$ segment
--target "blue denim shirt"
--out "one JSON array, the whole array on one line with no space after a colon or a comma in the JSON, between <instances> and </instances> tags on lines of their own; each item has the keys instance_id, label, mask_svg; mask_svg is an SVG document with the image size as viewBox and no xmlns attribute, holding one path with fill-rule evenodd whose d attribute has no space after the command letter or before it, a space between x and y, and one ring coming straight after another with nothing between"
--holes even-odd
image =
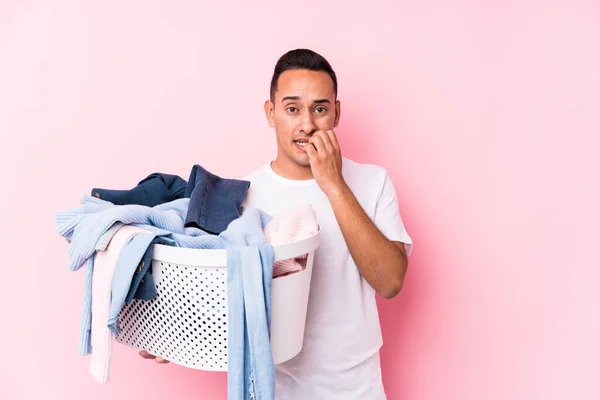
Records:
<instances>
[{"instance_id":1,"label":"blue denim shirt","mask_svg":"<svg viewBox=\"0 0 600 400\"><path fill-rule=\"evenodd\" d=\"M159 243L170 245L177 245L175 240L166 236L159 236L155 233L149 233L147 234L136 234L131 237L121 251L117 260L111 284L111 298L108 325L109 329L117 336L120 331L118 317L124 303L130 303L133 298L144 300L150 300L156 297L156 289L152 275L149 270L151 266L152 256L152 244Z\"/></svg>"},{"instance_id":2,"label":"blue denim shirt","mask_svg":"<svg viewBox=\"0 0 600 400\"><path fill-rule=\"evenodd\" d=\"M183 198L187 186L187 182L178 176L160 173L153 173L148 176L139 182L137 186L130 190L110 190L98 188L92 189L92 196L108 201L116 205L129 205L134 204L152 207L178 199Z\"/></svg>"},{"instance_id":3,"label":"blue denim shirt","mask_svg":"<svg viewBox=\"0 0 600 400\"><path fill-rule=\"evenodd\" d=\"M270 302L272 269L274 258L273 248L267 245L228 248L228 273L227 277L228 293L228 335L229 339L228 358L228 400L237 400L253 399L260 400L273 400L275 387L274 363L270 343L270 321L271 315ZM243 363L238 362L242 358Z\"/></svg>"},{"instance_id":4,"label":"blue denim shirt","mask_svg":"<svg viewBox=\"0 0 600 400\"><path fill-rule=\"evenodd\" d=\"M230 225L225 235L229 245L227 249L228 273L227 277L228 293L228 343L228 400L245 400L251 398L258 400L273 400L275 387L274 363L271 350L270 337L272 269L274 260L274 252L272 246L267 244L263 231L269 220L269 216L256 210L246 210L243 215L250 218L236 220ZM238 362L243 358L243 363Z\"/></svg>"},{"instance_id":5,"label":"blue denim shirt","mask_svg":"<svg viewBox=\"0 0 600 400\"><path fill-rule=\"evenodd\" d=\"M186 219L185 227L198 227L208 232L217 234L223 232L231 222L241 216L241 207L251 182L232 179L224 179L209 172L200 166L196 164L191 171L187 187L184 196L190 198L189 208Z\"/></svg>"},{"instance_id":6,"label":"blue denim shirt","mask_svg":"<svg viewBox=\"0 0 600 400\"><path fill-rule=\"evenodd\" d=\"M152 207L183 198L189 198L190 202L185 220L185 226L199 228L209 233L218 234L224 231L230 222L240 217L242 205L251 182L234 179L225 179L211 173L199 165L194 165L191 171L187 182L178 176L159 173L153 173L138 183L136 187L130 190L110 190L96 188L92 189L92 196L112 203L116 205L141 205Z\"/></svg>"}]
</instances>

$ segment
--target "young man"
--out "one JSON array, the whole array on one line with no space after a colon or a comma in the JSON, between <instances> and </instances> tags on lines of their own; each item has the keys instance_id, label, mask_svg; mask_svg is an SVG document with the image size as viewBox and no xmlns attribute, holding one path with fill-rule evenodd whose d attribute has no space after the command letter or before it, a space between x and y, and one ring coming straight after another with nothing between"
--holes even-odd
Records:
<instances>
[{"instance_id":1,"label":"young man","mask_svg":"<svg viewBox=\"0 0 600 400\"><path fill-rule=\"evenodd\" d=\"M257 207L272 215L296 204L311 203L316 212L321 229L320 245L315 254L303 349L298 356L276 367L276 400L381 400L385 398L381 377L379 352L382 342L375 292L386 298L393 298L401 289L407 268L407 256L411 249L412 242L403 225L393 184L383 168L372 165L362 165L342 157L333 128L338 126L341 108L337 95L337 78L329 63L320 55L310 50L300 49L287 52L277 62L271 84L270 100L266 101L264 108L269 125L275 128L278 150L276 159L243 179L251 181L245 205Z\"/></svg>"},{"instance_id":2,"label":"young man","mask_svg":"<svg viewBox=\"0 0 600 400\"><path fill-rule=\"evenodd\" d=\"M299 355L285 363L276 366L276 400L386 400L381 377L379 352L382 342L375 292L386 298L393 298L402 288L412 242L404 227L399 211L395 189L385 170L379 166L359 164L342 157L333 128L338 126L341 108L337 95L337 78L329 63L320 55L310 50L298 49L284 54L276 64L271 84L270 99L263 105L269 125L275 128L278 148L276 159L242 179L252 182L244 205L260 208L273 216L294 205L310 203L315 210L321 228L320 245L315 254L303 348Z\"/></svg>"}]
</instances>

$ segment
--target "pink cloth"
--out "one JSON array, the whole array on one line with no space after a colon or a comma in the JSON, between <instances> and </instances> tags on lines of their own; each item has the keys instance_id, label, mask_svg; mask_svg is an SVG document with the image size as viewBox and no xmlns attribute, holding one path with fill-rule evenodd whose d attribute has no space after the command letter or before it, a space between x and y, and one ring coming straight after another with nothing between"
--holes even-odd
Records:
<instances>
[{"instance_id":1,"label":"pink cloth","mask_svg":"<svg viewBox=\"0 0 600 400\"><path fill-rule=\"evenodd\" d=\"M264 231L267 241L273 246L287 244L299 241L310 237L316 234L319 228L315 211L310 204L306 204L286 210L274 217L266 226ZM278 261L273 264L273 278L280 277L304 270L306 267L307 255L293 259Z\"/></svg>"},{"instance_id":2,"label":"pink cloth","mask_svg":"<svg viewBox=\"0 0 600 400\"><path fill-rule=\"evenodd\" d=\"M98 383L107 383L109 379L109 369L112 350L112 333L108 327L108 321L111 297L111 284L116 263L121 250L132 236L137 233L147 233L147 231L136 227L125 225L120 228L108 245L105 251L98 251L95 257L92 288L92 314L91 335L92 353L89 367L89 371Z\"/></svg>"}]
</instances>

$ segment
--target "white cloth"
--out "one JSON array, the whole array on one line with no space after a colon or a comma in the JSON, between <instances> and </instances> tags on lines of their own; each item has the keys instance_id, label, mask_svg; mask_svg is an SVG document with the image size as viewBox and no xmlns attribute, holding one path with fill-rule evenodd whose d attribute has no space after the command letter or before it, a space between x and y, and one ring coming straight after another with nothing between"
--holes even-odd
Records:
<instances>
[{"instance_id":1,"label":"white cloth","mask_svg":"<svg viewBox=\"0 0 600 400\"><path fill-rule=\"evenodd\" d=\"M108 327L108 321L110 310L112 279L119 254L131 237L137 233L148 233L143 229L127 225L121 225L108 244L105 251L98 251L95 258L92 288L92 312L91 337L92 353L89 366L89 372L98 383L108 383L110 378L109 372L113 337L112 333Z\"/></svg>"},{"instance_id":2,"label":"white cloth","mask_svg":"<svg viewBox=\"0 0 600 400\"><path fill-rule=\"evenodd\" d=\"M381 378L379 351L382 344L382 337L374 290L361 276L350 254L328 199L314 180L295 181L284 178L276 174L269 164L242 178L251 182L244 206L257 207L274 216L290 207L307 203L312 205L316 213L321 230L320 245L315 254L303 348L299 355L285 363L276 366L276 400L283 400L382 400L386 399ZM367 214L388 239L405 243L408 254L412 249L412 240L406 231L399 211L395 188L384 168L375 165L359 164L344 157L343 162L343 175L346 182Z\"/></svg>"}]
</instances>

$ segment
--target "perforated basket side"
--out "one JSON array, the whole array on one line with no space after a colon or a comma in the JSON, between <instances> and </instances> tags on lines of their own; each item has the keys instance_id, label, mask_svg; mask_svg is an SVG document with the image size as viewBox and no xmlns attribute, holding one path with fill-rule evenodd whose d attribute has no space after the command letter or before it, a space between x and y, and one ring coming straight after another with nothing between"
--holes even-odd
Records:
<instances>
[{"instance_id":1,"label":"perforated basket side","mask_svg":"<svg viewBox=\"0 0 600 400\"><path fill-rule=\"evenodd\" d=\"M119 316L121 331L116 340L121 343L157 355L181 365L200 370L217 371L227 371L227 270L226 250L187 249L155 244L152 265L154 281L158 292L157 298L150 301L135 301L124 306ZM274 362L278 363L286 361L297 354L302 346L314 251L319 246L319 232L313 236L295 243L274 247L276 261L309 254L307 267L304 271L274 279L272 287L272 300L271 338Z\"/></svg>"},{"instance_id":2,"label":"perforated basket side","mask_svg":"<svg viewBox=\"0 0 600 400\"><path fill-rule=\"evenodd\" d=\"M191 368L214 371L227 371L227 327L226 268L194 267L171 264L153 260L152 267L158 294L156 299L149 301L136 300L124 306L119 316L121 331L116 340L137 349L144 350L174 362Z\"/></svg>"}]
</instances>

